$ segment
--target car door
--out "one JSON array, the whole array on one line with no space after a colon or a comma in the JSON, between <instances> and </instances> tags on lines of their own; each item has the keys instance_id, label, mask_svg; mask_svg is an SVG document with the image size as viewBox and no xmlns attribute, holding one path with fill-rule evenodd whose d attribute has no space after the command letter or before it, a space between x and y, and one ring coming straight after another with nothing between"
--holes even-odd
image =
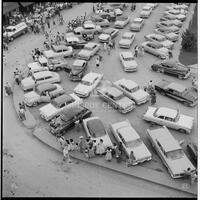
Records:
<instances>
[{"instance_id":1,"label":"car door","mask_svg":"<svg viewBox=\"0 0 200 200\"><path fill-rule=\"evenodd\" d=\"M40 78L36 80L36 84L38 85L45 82L45 78Z\"/></svg>"},{"instance_id":2,"label":"car door","mask_svg":"<svg viewBox=\"0 0 200 200\"><path fill-rule=\"evenodd\" d=\"M176 128L176 126L172 118L169 117L165 117L164 120L165 120L165 124L164 125L171 128Z\"/></svg>"}]
</instances>

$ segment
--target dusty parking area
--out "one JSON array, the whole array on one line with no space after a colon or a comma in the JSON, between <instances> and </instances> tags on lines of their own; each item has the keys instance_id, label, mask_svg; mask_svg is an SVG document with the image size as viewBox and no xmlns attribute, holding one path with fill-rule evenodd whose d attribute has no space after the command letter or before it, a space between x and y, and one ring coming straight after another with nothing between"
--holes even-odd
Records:
<instances>
[{"instance_id":1,"label":"dusty parking area","mask_svg":"<svg viewBox=\"0 0 200 200\"><path fill-rule=\"evenodd\" d=\"M156 82L163 78L168 80L177 82L191 88L191 76L186 80L180 80L174 77L154 72L150 69L151 65L158 60L155 56L145 53L144 57L135 58L138 64L138 72L128 73L124 72L119 61L119 51L133 51L134 46L137 44L139 45L145 41L144 36L153 32L156 24L159 20L168 4L164 3L160 3L158 7L153 12L149 18L145 20L145 24L141 31L136 33L135 41L129 50L119 48L118 43L123 33L128 30L130 25L128 25L123 29L119 29L119 33L115 40L116 44L116 49L112 50L110 56L101 49L100 53L103 57L103 60L100 65L99 69L96 68L95 63L95 56L89 61L88 66L87 73L91 71L104 74L103 80L101 84L105 84L107 80L114 81L125 78L135 81L142 87L152 80ZM153 155L152 161L141 164L141 166L164 172L167 172L160 159L155 152L150 143L146 135L147 128L155 128L142 119L143 114L151 102L136 107L136 109L127 114L121 114L104 102L95 93L88 98L83 100L85 105L92 110L93 116L99 116L107 129L112 140L114 142L115 140L109 130L109 125L112 123L119 122L128 119L140 135ZM190 135L183 134L170 129L170 131L177 140L184 140L187 142L191 141L196 142L197 140L197 106L193 107L187 107L174 100L164 96L157 94L157 102L155 106L159 107L161 106L173 108L175 109L180 108L181 113L194 117L194 127ZM62 80L61 84L69 95L71 93L78 83L69 81L67 72L62 71L58 73L61 75ZM30 109L36 119L40 121L40 125L48 127L48 123L41 119L39 115L38 108L42 107L45 104L41 104L40 106ZM138 16L144 4L137 4L137 8L135 12L130 12L130 5L123 15L129 15L133 19ZM65 134L65 137L78 139L78 135L85 135L83 128L78 132L73 129ZM73 64L74 59L68 59L69 64ZM95 36L95 41L98 41L97 36ZM77 53L80 50L76 50Z\"/></svg>"}]
</instances>

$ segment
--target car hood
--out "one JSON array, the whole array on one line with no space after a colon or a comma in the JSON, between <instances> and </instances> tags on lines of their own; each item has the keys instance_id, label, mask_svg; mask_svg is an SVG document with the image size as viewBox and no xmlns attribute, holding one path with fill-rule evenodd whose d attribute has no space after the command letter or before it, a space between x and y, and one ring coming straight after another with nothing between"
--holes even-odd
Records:
<instances>
[{"instance_id":1,"label":"car hood","mask_svg":"<svg viewBox=\"0 0 200 200\"><path fill-rule=\"evenodd\" d=\"M34 91L30 91L32 92L29 92L25 94L24 95L24 99L29 102L39 99L40 96Z\"/></svg>"},{"instance_id":2,"label":"car hood","mask_svg":"<svg viewBox=\"0 0 200 200\"><path fill-rule=\"evenodd\" d=\"M24 86L31 86L35 84L34 79L33 81L32 77L28 77L24 79L21 81L21 84Z\"/></svg>"},{"instance_id":3,"label":"car hood","mask_svg":"<svg viewBox=\"0 0 200 200\"><path fill-rule=\"evenodd\" d=\"M104 40L106 40L110 38L110 35L106 34L101 34L99 37L99 39Z\"/></svg>"},{"instance_id":4,"label":"car hood","mask_svg":"<svg viewBox=\"0 0 200 200\"><path fill-rule=\"evenodd\" d=\"M124 61L124 67L127 68L136 68L138 66L136 61L134 60L130 61Z\"/></svg>"},{"instance_id":5,"label":"car hood","mask_svg":"<svg viewBox=\"0 0 200 200\"><path fill-rule=\"evenodd\" d=\"M173 174L177 174L184 173L184 170L187 170L188 168L195 169L191 162L190 161L186 156L183 156L182 158L174 160L168 160L168 162L167 162L170 167L171 171L172 169Z\"/></svg>"},{"instance_id":6,"label":"car hood","mask_svg":"<svg viewBox=\"0 0 200 200\"><path fill-rule=\"evenodd\" d=\"M47 50L49 51L45 51L43 52L44 56L48 58L52 56L53 54L54 56L54 52L51 50Z\"/></svg>"},{"instance_id":7,"label":"car hood","mask_svg":"<svg viewBox=\"0 0 200 200\"><path fill-rule=\"evenodd\" d=\"M82 49L84 50L82 50L77 54L79 55L83 56L81 55L86 56L90 56L91 52L92 51L86 50Z\"/></svg>"},{"instance_id":8,"label":"car hood","mask_svg":"<svg viewBox=\"0 0 200 200\"><path fill-rule=\"evenodd\" d=\"M186 128L192 129L194 120L194 118L192 118L192 117L180 114L180 115L179 119L177 123L181 126L182 126Z\"/></svg>"},{"instance_id":9,"label":"car hood","mask_svg":"<svg viewBox=\"0 0 200 200\"><path fill-rule=\"evenodd\" d=\"M132 42L130 40L126 39L121 39L119 42L119 44L124 45L128 45Z\"/></svg>"},{"instance_id":10,"label":"car hood","mask_svg":"<svg viewBox=\"0 0 200 200\"><path fill-rule=\"evenodd\" d=\"M149 97L149 94L143 90L141 89L138 90L130 95L137 101L141 101Z\"/></svg>"},{"instance_id":11,"label":"car hood","mask_svg":"<svg viewBox=\"0 0 200 200\"><path fill-rule=\"evenodd\" d=\"M49 104L48 104L44 106L39 109L40 113L48 117L49 117L55 114L58 110L58 109L54 107L50 102Z\"/></svg>"},{"instance_id":12,"label":"car hood","mask_svg":"<svg viewBox=\"0 0 200 200\"><path fill-rule=\"evenodd\" d=\"M139 14L145 15L149 15L150 13L150 11L141 11L141 13Z\"/></svg>"},{"instance_id":13,"label":"car hood","mask_svg":"<svg viewBox=\"0 0 200 200\"><path fill-rule=\"evenodd\" d=\"M83 69L72 69L70 72L71 75L77 75L83 71Z\"/></svg>"},{"instance_id":14,"label":"car hood","mask_svg":"<svg viewBox=\"0 0 200 200\"><path fill-rule=\"evenodd\" d=\"M115 25L122 25L126 22L124 21L117 21L116 20Z\"/></svg>"},{"instance_id":15,"label":"car hood","mask_svg":"<svg viewBox=\"0 0 200 200\"><path fill-rule=\"evenodd\" d=\"M90 86L82 85L84 84L79 84L75 87L74 91L78 92L76 93L84 94L90 92L91 87Z\"/></svg>"},{"instance_id":16,"label":"car hood","mask_svg":"<svg viewBox=\"0 0 200 200\"><path fill-rule=\"evenodd\" d=\"M119 107L122 107L124 109L128 108L130 106L134 105L134 102L127 97L123 97L122 99L116 101L117 104L121 106Z\"/></svg>"},{"instance_id":17,"label":"car hood","mask_svg":"<svg viewBox=\"0 0 200 200\"><path fill-rule=\"evenodd\" d=\"M161 45L162 43L164 47L167 47L173 45L174 43L169 40L166 40L161 43Z\"/></svg>"}]
</instances>

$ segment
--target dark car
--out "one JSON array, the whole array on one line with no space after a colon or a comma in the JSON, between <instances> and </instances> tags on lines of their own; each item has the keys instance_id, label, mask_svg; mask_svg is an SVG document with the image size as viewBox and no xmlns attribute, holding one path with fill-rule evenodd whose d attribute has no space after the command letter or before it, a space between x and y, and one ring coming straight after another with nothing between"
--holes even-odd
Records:
<instances>
[{"instance_id":1,"label":"dark car","mask_svg":"<svg viewBox=\"0 0 200 200\"><path fill-rule=\"evenodd\" d=\"M76 121L90 117L92 113L88 108L82 106L72 107L71 109L61 113L60 115L51 120L50 125L49 123L50 128L50 132L54 135L60 136L62 135L71 128L74 127Z\"/></svg>"},{"instance_id":2,"label":"dark car","mask_svg":"<svg viewBox=\"0 0 200 200\"><path fill-rule=\"evenodd\" d=\"M110 22L115 22L116 20L116 16L113 14L105 12L101 13L100 12L99 16L104 19L106 19Z\"/></svg>"},{"instance_id":3,"label":"dark car","mask_svg":"<svg viewBox=\"0 0 200 200\"><path fill-rule=\"evenodd\" d=\"M197 145L193 143L189 143L188 145L187 143L187 150L189 154L189 155L196 165L197 165L198 155L198 150Z\"/></svg>"},{"instance_id":4,"label":"dark car","mask_svg":"<svg viewBox=\"0 0 200 200\"><path fill-rule=\"evenodd\" d=\"M82 78L86 70L87 65L87 61L79 59L78 59L76 60L75 60L71 68L71 70L69 74L69 79L72 81L81 81Z\"/></svg>"},{"instance_id":5,"label":"dark car","mask_svg":"<svg viewBox=\"0 0 200 200\"><path fill-rule=\"evenodd\" d=\"M167 60L156 64L153 64L151 67L153 71L164 73L174 76L178 77L180 79L187 79L190 75L190 68L184 65L177 61L173 60Z\"/></svg>"},{"instance_id":6,"label":"dark car","mask_svg":"<svg viewBox=\"0 0 200 200\"><path fill-rule=\"evenodd\" d=\"M197 100L197 96L194 96L193 93L190 92L189 89L182 85L177 83L168 81L167 80L163 80L155 84L155 89L163 95L169 96L170 97L176 100L181 102L182 103L187 106L194 106L196 105L198 101Z\"/></svg>"}]
</instances>

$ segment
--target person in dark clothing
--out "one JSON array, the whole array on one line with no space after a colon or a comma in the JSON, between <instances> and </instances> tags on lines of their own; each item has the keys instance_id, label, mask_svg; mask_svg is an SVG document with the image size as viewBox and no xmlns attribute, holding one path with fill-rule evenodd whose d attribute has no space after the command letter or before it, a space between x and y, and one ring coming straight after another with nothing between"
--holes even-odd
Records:
<instances>
[{"instance_id":1,"label":"person in dark clothing","mask_svg":"<svg viewBox=\"0 0 200 200\"><path fill-rule=\"evenodd\" d=\"M156 102L156 95L157 94L153 93L151 95L151 105L154 105Z\"/></svg>"}]
</instances>

